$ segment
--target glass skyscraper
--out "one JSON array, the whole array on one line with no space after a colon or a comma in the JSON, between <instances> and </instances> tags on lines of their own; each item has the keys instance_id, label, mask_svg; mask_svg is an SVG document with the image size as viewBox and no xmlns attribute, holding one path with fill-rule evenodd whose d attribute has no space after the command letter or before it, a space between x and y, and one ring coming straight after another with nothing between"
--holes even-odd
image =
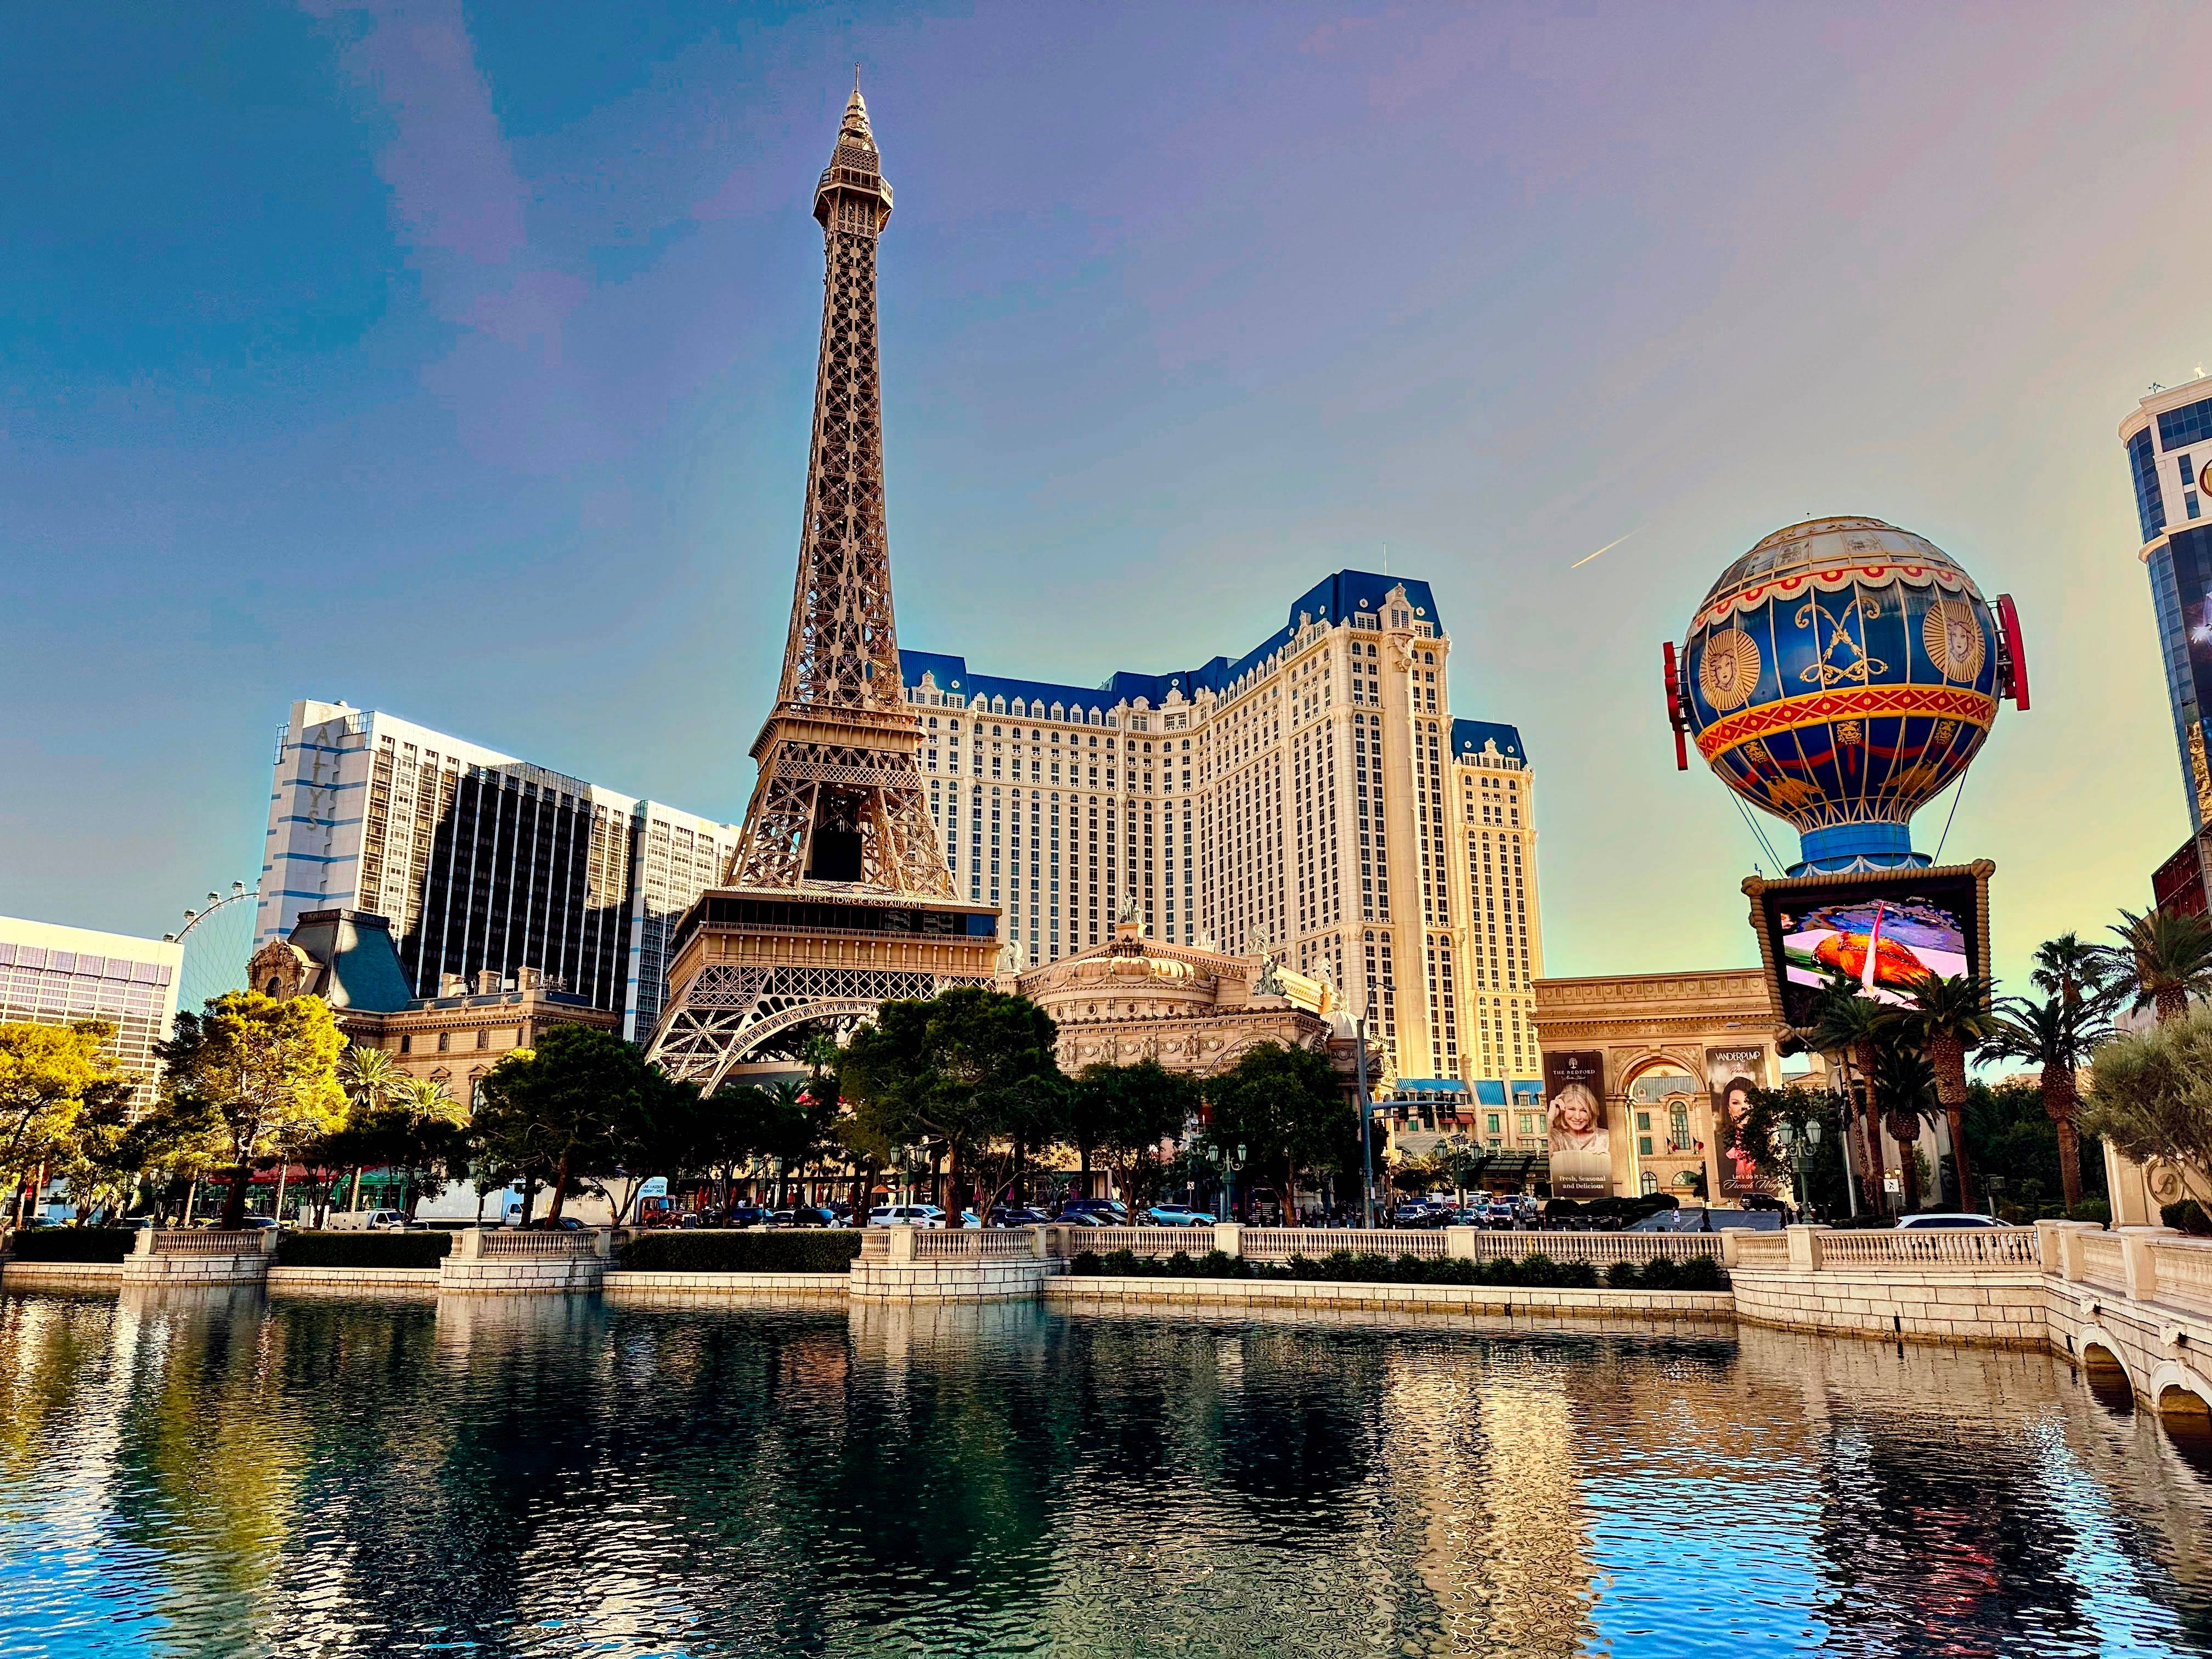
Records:
<instances>
[{"instance_id":1,"label":"glass skyscraper","mask_svg":"<svg viewBox=\"0 0 2212 1659\"><path fill-rule=\"evenodd\" d=\"M2212 507L2208 507L2207 483L2212 482L2212 376L2173 389L2154 388L2122 423L2118 434L2126 451L2142 540L2139 556L2147 568L2172 709L2186 806L2195 831L2212 824L2212 761L2208 761L2204 720L2212 705Z\"/></svg>"}]
</instances>

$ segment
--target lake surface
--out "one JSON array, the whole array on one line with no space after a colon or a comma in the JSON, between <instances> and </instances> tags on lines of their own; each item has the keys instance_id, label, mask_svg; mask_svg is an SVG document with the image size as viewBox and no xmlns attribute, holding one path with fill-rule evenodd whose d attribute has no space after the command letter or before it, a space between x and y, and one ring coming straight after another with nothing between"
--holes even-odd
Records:
<instances>
[{"instance_id":1,"label":"lake surface","mask_svg":"<svg viewBox=\"0 0 2212 1659\"><path fill-rule=\"evenodd\" d=\"M1102 1317L1022 1305L932 1311L652 1310L577 1298L401 1303L313 1298L242 1291L0 1296L0 1652L10 1655L2183 1655L2212 1650L2212 1457L2041 1355L1942 1352L1750 1331L1694 1337Z\"/></svg>"}]
</instances>

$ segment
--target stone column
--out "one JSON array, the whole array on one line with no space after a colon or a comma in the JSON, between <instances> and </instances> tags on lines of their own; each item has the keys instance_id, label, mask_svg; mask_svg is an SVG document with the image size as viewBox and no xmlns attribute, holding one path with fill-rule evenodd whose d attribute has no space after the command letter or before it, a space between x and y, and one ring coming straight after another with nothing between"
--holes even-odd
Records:
<instances>
[{"instance_id":1,"label":"stone column","mask_svg":"<svg viewBox=\"0 0 2212 1659\"><path fill-rule=\"evenodd\" d=\"M150 1257L154 1253L156 1229L150 1225L138 1232L133 1242L132 1255L142 1257Z\"/></svg>"},{"instance_id":2,"label":"stone column","mask_svg":"<svg viewBox=\"0 0 2212 1659\"><path fill-rule=\"evenodd\" d=\"M1821 1238L1831 1230L1824 1225L1792 1224L1786 1229L1790 1247L1790 1266L1792 1272L1818 1272L1822 1265Z\"/></svg>"},{"instance_id":3,"label":"stone column","mask_svg":"<svg viewBox=\"0 0 2212 1659\"><path fill-rule=\"evenodd\" d=\"M459 1230L456 1234L453 1246L447 1259L450 1261L477 1261L483 1258L483 1230L472 1226Z\"/></svg>"},{"instance_id":4,"label":"stone column","mask_svg":"<svg viewBox=\"0 0 2212 1659\"><path fill-rule=\"evenodd\" d=\"M614 1232L611 1227L593 1229L593 1255L603 1261L611 1260Z\"/></svg>"},{"instance_id":5,"label":"stone column","mask_svg":"<svg viewBox=\"0 0 2212 1659\"><path fill-rule=\"evenodd\" d=\"M1449 1225L1445 1228L1448 1258L1471 1261L1476 1259L1476 1236L1479 1230L1472 1226Z\"/></svg>"},{"instance_id":6,"label":"stone column","mask_svg":"<svg viewBox=\"0 0 2212 1659\"><path fill-rule=\"evenodd\" d=\"M2148 1302L2155 1299L2156 1274L2155 1263L2151 1252L2153 1239L2178 1236L2176 1230L2161 1227L2130 1227L2119 1234L2128 1297L2134 1301Z\"/></svg>"},{"instance_id":7,"label":"stone column","mask_svg":"<svg viewBox=\"0 0 2212 1659\"><path fill-rule=\"evenodd\" d=\"M1241 1238L1243 1228L1241 1224L1228 1222L1216 1224L1212 1229L1213 1239L1212 1249L1233 1258L1238 1258L1242 1256Z\"/></svg>"},{"instance_id":8,"label":"stone column","mask_svg":"<svg viewBox=\"0 0 2212 1659\"><path fill-rule=\"evenodd\" d=\"M915 1229L908 1226L899 1226L888 1229L888 1244L887 1259L890 1263L898 1265L911 1265L915 1259L914 1244Z\"/></svg>"}]
</instances>

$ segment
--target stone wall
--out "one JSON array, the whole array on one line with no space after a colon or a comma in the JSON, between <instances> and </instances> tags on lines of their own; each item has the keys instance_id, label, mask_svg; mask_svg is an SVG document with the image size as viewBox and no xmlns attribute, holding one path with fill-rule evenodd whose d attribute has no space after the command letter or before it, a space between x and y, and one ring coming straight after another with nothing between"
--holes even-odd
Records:
<instances>
[{"instance_id":1,"label":"stone wall","mask_svg":"<svg viewBox=\"0 0 2212 1659\"><path fill-rule=\"evenodd\" d=\"M1791 1330L1887 1339L2010 1347L2041 1347L2048 1340L2044 1310L2044 1275L2033 1270L1950 1275L1890 1270L1769 1271L1740 1268L1732 1271L1735 1316L1743 1322Z\"/></svg>"},{"instance_id":2,"label":"stone wall","mask_svg":"<svg viewBox=\"0 0 2212 1659\"><path fill-rule=\"evenodd\" d=\"M410 1295L435 1294L440 1288L441 1276L439 1268L344 1267L271 1266L265 1280L270 1291L388 1293Z\"/></svg>"},{"instance_id":3,"label":"stone wall","mask_svg":"<svg viewBox=\"0 0 2212 1659\"><path fill-rule=\"evenodd\" d=\"M1041 1287L1048 1303L1150 1310L1166 1304L1231 1311L1258 1307L1322 1313L1377 1312L1491 1316L1538 1316L1556 1319L1729 1320L1732 1308L1729 1292L1386 1284L1327 1281L1089 1276L1054 1278Z\"/></svg>"},{"instance_id":4,"label":"stone wall","mask_svg":"<svg viewBox=\"0 0 2212 1659\"><path fill-rule=\"evenodd\" d=\"M758 1298L816 1302L843 1306L852 1295L850 1273L742 1273L639 1271L617 1269L606 1272L601 1285L605 1296L628 1303L661 1306L678 1306Z\"/></svg>"},{"instance_id":5,"label":"stone wall","mask_svg":"<svg viewBox=\"0 0 2212 1659\"><path fill-rule=\"evenodd\" d=\"M122 1280L123 1262L22 1261L6 1258L0 1261L0 1288L13 1289L82 1288L117 1289Z\"/></svg>"},{"instance_id":6,"label":"stone wall","mask_svg":"<svg viewBox=\"0 0 2212 1659\"><path fill-rule=\"evenodd\" d=\"M855 1262L849 1276L849 1295L854 1300L869 1302L975 1301L1019 1298L1035 1300L1048 1282L1064 1273L1064 1262L1017 1257L994 1260L952 1259L902 1261L862 1259Z\"/></svg>"}]
</instances>

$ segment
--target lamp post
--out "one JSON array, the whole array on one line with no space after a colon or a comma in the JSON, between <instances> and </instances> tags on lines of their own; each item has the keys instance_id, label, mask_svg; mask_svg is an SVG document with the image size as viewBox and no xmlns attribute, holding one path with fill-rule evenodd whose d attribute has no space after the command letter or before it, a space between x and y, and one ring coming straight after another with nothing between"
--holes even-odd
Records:
<instances>
[{"instance_id":1,"label":"lamp post","mask_svg":"<svg viewBox=\"0 0 2212 1659\"><path fill-rule=\"evenodd\" d=\"M1366 1012L1355 1021L1355 1045L1359 1128L1362 1144L1363 1192L1363 1229L1372 1230L1375 1224L1371 1150L1372 1104L1370 1099L1364 1036Z\"/></svg>"}]
</instances>

